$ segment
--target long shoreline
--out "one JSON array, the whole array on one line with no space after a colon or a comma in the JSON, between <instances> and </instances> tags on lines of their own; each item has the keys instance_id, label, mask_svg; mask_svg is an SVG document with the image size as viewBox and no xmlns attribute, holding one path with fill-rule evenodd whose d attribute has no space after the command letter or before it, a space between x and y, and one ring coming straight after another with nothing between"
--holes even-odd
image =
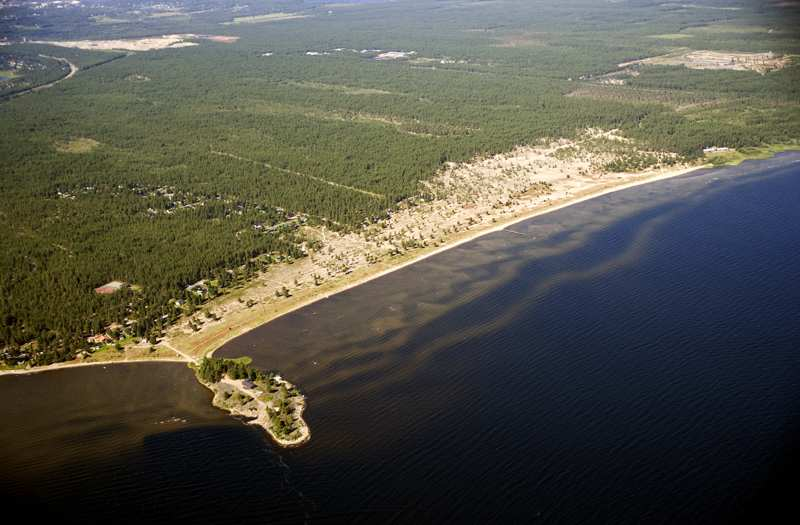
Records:
<instances>
[{"instance_id":1,"label":"long shoreline","mask_svg":"<svg viewBox=\"0 0 800 525\"><path fill-rule=\"evenodd\" d=\"M222 333L213 334L211 347L200 352L197 357L210 356L229 341L278 318L315 303L406 267L489 234L501 231L515 224L606 195L643 185L682 176L703 169L727 167L704 164L677 169L634 175L625 181L611 181L599 184L582 192L561 199L520 214L510 215L490 225L460 232L454 235L444 245L434 248L416 250L406 259L379 270L371 272L367 271L361 276L357 270L350 281L345 277L329 289L316 293L305 299L285 308L281 308L269 315L232 326L221 325ZM175 348L175 341L168 338L163 345L172 350L182 357L157 359L149 358L78 363L69 362L26 369L1 370L0 375L21 375L84 366L148 362L193 362L196 358L191 350L183 349L179 351ZM207 342L201 341L194 349ZM369 270L368 266L361 270Z\"/></svg>"},{"instance_id":2,"label":"long shoreline","mask_svg":"<svg viewBox=\"0 0 800 525\"><path fill-rule=\"evenodd\" d=\"M439 247L417 250L407 259L375 272L369 272L350 281L344 279L331 290L321 292L277 312L270 316L252 323L244 323L235 326L236 330L231 328L219 339L214 341L213 348L203 351L202 355L210 357L229 341L276 319L317 302L359 286L476 239L483 236L503 230L515 224L602 196L649 183L681 176L698 170L716 167L709 164L700 165L659 172L618 183L612 182L598 185L584 192L551 203L545 206L535 208L527 212L498 219L496 223L472 230L466 230L452 236L452 240Z\"/></svg>"}]
</instances>

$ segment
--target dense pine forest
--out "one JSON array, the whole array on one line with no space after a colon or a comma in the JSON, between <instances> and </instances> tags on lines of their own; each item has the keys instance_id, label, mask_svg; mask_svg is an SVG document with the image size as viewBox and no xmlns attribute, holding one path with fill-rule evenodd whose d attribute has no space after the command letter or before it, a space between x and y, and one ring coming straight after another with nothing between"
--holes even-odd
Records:
<instances>
[{"instance_id":1,"label":"dense pine forest","mask_svg":"<svg viewBox=\"0 0 800 525\"><path fill-rule=\"evenodd\" d=\"M706 147L742 147L795 142L800 138L800 5L790 2L700 0L691 6L647 0L600 2L593 0L355 2L328 6L317 2L251 2L243 11L233 2L176 1L171 16L152 16L124 1L37 12L20 4L2 7L0 71L21 61L32 66L0 84L0 227L0 341L6 361L39 364L68 359L90 345L86 338L118 322L129 335L156 339L164 327L206 300L186 288L204 278L212 296L247 280L268 264L304 256L311 247L298 228L303 223L347 231L385 216L397 203L410 196L445 163L508 150L546 138L572 137L588 127L619 130L644 148L675 153L682 159L698 159ZM671 65L644 65L622 84L601 81L623 62L670 53L678 49L781 54L789 58L786 67L768 72L693 69ZM87 51L32 42L64 40L143 37L185 33L192 46L143 51ZM21 94L21 90L62 78L69 71L55 56L80 68L76 75L47 89ZM127 283L117 294L95 294L94 288L114 279ZM380 60L386 51L406 52L401 58ZM259 22L257 15L294 14ZM239 37L217 42L205 35Z\"/></svg>"}]
</instances>

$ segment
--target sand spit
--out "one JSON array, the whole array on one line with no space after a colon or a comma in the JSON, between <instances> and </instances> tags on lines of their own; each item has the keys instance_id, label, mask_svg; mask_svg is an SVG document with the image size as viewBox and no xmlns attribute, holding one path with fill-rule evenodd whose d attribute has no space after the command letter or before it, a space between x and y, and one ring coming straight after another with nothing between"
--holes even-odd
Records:
<instances>
[{"instance_id":1,"label":"sand spit","mask_svg":"<svg viewBox=\"0 0 800 525\"><path fill-rule=\"evenodd\" d=\"M272 400L267 400L270 396L257 387L252 386L248 387L242 379L235 380L224 376L219 382L211 384L199 381L214 393L212 404L216 407L227 411L235 415L251 419L248 423L262 427L278 445L287 448L297 447L309 441L311 436L310 429L302 416L306 407L305 396L299 396L292 399L292 416L299 426L296 437L286 438L277 435L273 430L271 420L272 413L277 410L276 402ZM282 386L288 390L292 390L295 386L279 376L275 376L270 380L279 387Z\"/></svg>"}]
</instances>

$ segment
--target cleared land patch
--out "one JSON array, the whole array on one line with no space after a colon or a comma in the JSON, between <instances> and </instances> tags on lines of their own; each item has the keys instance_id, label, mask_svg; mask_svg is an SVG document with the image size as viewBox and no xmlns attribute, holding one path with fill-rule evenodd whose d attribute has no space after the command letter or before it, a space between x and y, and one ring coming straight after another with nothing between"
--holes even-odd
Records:
<instances>
[{"instance_id":1,"label":"cleared land patch","mask_svg":"<svg viewBox=\"0 0 800 525\"><path fill-rule=\"evenodd\" d=\"M137 39L95 40L55 41L35 41L34 43L87 50L97 50L104 51L108 50L143 51L172 48L176 48L199 45L194 42L186 42L187 35L166 35L159 37L153 37Z\"/></svg>"},{"instance_id":2,"label":"cleared land patch","mask_svg":"<svg viewBox=\"0 0 800 525\"><path fill-rule=\"evenodd\" d=\"M62 153L79 154L88 153L92 151L101 144L99 142L90 138L83 137L64 142L55 143L56 150Z\"/></svg>"},{"instance_id":3,"label":"cleared land patch","mask_svg":"<svg viewBox=\"0 0 800 525\"><path fill-rule=\"evenodd\" d=\"M42 44L86 50L107 51L144 51L180 48L200 45L196 42L190 41L198 39L224 43L231 43L237 41L238 37L215 35L181 34L173 34L135 39L93 40L58 41L33 41L29 43Z\"/></svg>"},{"instance_id":4,"label":"cleared land patch","mask_svg":"<svg viewBox=\"0 0 800 525\"><path fill-rule=\"evenodd\" d=\"M747 25L721 22L702 26L694 27L686 29L687 32L692 33L717 34L736 33L747 33L751 34L764 33L774 33L775 30L766 26L758 25Z\"/></svg>"},{"instance_id":5,"label":"cleared land patch","mask_svg":"<svg viewBox=\"0 0 800 525\"><path fill-rule=\"evenodd\" d=\"M309 17L311 15L307 15L299 13L272 13L268 14L240 17L236 17L230 22L223 23L223 25L254 24L280 21L285 20L300 19Z\"/></svg>"},{"instance_id":6,"label":"cleared land patch","mask_svg":"<svg viewBox=\"0 0 800 525\"><path fill-rule=\"evenodd\" d=\"M132 82L147 82L151 80L151 78L145 75L139 74L132 74L127 76L126 75L125 79Z\"/></svg>"},{"instance_id":7,"label":"cleared land patch","mask_svg":"<svg viewBox=\"0 0 800 525\"><path fill-rule=\"evenodd\" d=\"M664 55L627 62L619 64L619 68L628 68L640 65L682 65L691 69L725 70L744 71L754 71L762 74L785 67L790 61L788 57L769 52L765 53L742 53L707 51L689 51L684 50Z\"/></svg>"},{"instance_id":8,"label":"cleared land patch","mask_svg":"<svg viewBox=\"0 0 800 525\"><path fill-rule=\"evenodd\" d=\"M684 33L669 33L671 34L666 34L650 35L649 38L659 39L664 40L679 40L693 38L695 35Z\"/></svg>"}]
</instances>

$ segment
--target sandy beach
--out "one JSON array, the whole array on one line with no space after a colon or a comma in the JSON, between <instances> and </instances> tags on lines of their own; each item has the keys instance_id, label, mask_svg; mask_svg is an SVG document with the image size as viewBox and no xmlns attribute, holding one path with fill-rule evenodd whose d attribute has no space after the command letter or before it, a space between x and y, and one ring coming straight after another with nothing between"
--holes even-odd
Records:
<instances>
[{"instance_id":1,"label":"sandy beach","mask_svg":"<svg viewBox=\"0 0 800 525\"><path fill-rule=\"evenodd\" d=\"M373 264L357 267L345 274L325 282L319 286L294 291L292 296L286 299L270 301L251 308L233 308L225 313L220 321L209 323L195 334L179 327L173 328L167 337L171 347L179 348L186 354L193 356L209 355L229 341L263 324L301 308L406 267L410 265L488 234L505 229L517 223L610 193L657 181L679 176L707 166L691 166L633 175L619 180L607 180L549 201L529 210L494 218L495 221L448 235L443 244L412 249L400 256ZM226 296L209 307L215 310L224 309L238 303L238 298ZM247 297L252 294L259 294L261 286L255 285L241 292L238 297Z\"/></svg>"}]
</instances>

